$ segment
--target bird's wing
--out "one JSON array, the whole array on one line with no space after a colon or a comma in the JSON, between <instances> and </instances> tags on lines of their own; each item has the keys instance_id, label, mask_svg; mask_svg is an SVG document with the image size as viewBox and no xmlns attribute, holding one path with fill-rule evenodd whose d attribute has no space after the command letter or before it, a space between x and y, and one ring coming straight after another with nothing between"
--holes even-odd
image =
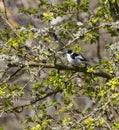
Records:
<instances>
[{"instance_id":1,"label":"bird's wing","mask_svg":"<svg viewBox=\"0 0 119 130\"><path fill-rule=\"evenodd\" d=\"M87 61L87 59L80 54L76 56L76 58L81 60L82 61Z\"/></svg>"},{"instance_id":2,"label":"bird's wing","mask_svg":"<svg viewBox=\"0 0 119 130\"><path fill-rule=\"evenodd\" d=\"M74 54L70 56L72 57L70 58L75 59L75 55Z\"/></svg>"}]
</instances>

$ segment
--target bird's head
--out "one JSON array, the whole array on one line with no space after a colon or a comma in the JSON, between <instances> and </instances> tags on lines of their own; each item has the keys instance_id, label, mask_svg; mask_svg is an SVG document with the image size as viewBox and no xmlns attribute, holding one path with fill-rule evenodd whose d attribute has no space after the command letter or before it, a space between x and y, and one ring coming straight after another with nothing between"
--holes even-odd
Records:
<instances>
[{"instance_id":1,"label":"bird's head","mask_svg":"<svg viewBox=\"0 0 119 130\"><path fill-rule=\"evenodd\" d=\"M72 54L74 52L71 50L67 50L68 55L69 54Z\"/></svg>"}]
</instances>

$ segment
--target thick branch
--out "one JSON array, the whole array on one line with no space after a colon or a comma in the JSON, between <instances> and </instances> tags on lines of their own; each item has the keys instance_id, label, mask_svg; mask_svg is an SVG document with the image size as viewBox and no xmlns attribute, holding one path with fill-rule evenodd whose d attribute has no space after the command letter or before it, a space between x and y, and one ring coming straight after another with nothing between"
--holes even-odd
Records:
<instances>
[{"instance_id":1,"label":"thick branch","mask_svg":"<svg viewBox=\"0 0 119 130\"><path fill-rule=\"evenodd\" d=\"M71 66L67 65L69 66L58 64L54 64L40 63L29 63L29 67L37 67L41 66L45 68L52 68L60 70L69 70L77 72L81 72L90 74L101 77L109 79L113 78L113 76L109 74L102 71L93 72L89 72L91 73L87 72L87 69L84 67L75 67ZM13 67L19 66L15 64L8 64L8 66ZM25 65L22 66L25 67Z\"/></svg>"}]
</instances>

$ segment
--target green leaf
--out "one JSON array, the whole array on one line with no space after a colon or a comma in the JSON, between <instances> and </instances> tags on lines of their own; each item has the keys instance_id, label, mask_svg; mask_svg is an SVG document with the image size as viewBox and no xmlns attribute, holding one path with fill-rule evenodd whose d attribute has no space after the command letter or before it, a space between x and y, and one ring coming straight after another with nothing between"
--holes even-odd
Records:
<instances>
[{"instance_id":1,"label":"green leaf","mask_svg":"<svg viewBox=\"0 0 119 130\"><path fill-rule=\"evenodd\" d=\"M50 13L43 13L43 18L47 20L45 21L51 21L54 17L54 13L52 12L48 12Z\"/></svg>"}]
</instances>

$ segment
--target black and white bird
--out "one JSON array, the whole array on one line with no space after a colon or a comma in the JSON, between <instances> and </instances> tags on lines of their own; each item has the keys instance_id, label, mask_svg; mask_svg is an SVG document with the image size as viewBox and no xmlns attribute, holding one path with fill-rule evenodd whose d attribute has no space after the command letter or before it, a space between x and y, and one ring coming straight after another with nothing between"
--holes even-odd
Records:
<instances>
[{"instance_id":1,"label":"black and white bird","mask_svg":"<svg viewBox=\"0 0 119 130\"><path fill-rule=\"evenodd\" d=\"M72 51L73 50L68 50L67 53L67 58L69 62L70 63L75 66L79 65L79 64L83 63L87 64L86 61L88 60L84 58L81 54L77 54Z\"/></svg>"}]
</instances>

